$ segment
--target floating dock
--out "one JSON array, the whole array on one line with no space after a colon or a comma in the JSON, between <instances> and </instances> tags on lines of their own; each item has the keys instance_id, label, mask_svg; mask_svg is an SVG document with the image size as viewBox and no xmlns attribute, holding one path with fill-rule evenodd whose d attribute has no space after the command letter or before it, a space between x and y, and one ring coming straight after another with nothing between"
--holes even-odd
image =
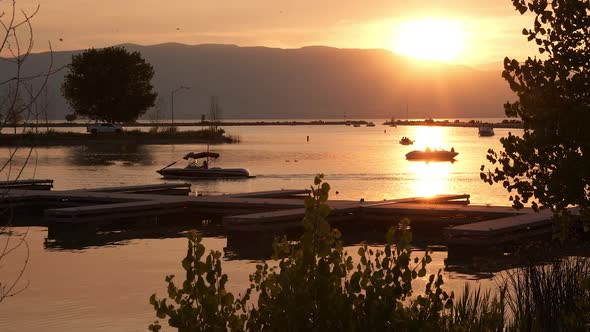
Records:
<instances>
[{"instance_id":1,"label":"floating dock","mask_svg":"<svg viewBox=\"0 0 590 332\"><path fill-rule=\"evenodd\" d=\"M37 211L37 216L48 228L48 239L53 240L75 241L91 238L100 230L105 228L116 229L118 225L132 221L138 228L156 224L161 225L181 218L198 227L205 221L219 223L228 235L228 243L237 236L251 242L259 236L270 238L275 235L299 231L305 210L302 198L309 194L309 190L281 190L210 196L189 195L191 183L169 183L163 184L69 190L50 190L53 183L50 179L0 183L3 194L0 198L0 207L28 211ZM449 248L449 258L464 252L495 250L501 250L506 245L553 232L552 214L548 212L536 213L530 209L515 210L508 207L500 207L471 205L467 194L455 195L440 195L432 197L418 197L379 201L328 200L328 204L332 210L327 221L346 231L346 226L363 227L381 226L381 228L397 225L402 218L410 218L412 230L438 233Z\"/></svg>"}]
</instances>

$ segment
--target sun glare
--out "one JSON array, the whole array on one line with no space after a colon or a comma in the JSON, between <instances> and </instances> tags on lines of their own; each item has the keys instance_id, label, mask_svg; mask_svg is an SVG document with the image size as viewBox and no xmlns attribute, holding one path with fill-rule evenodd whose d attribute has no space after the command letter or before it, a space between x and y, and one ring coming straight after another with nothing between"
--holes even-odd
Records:
<instances>
[{"instance_id":1,"label":"sun glare","mask_svg":"<svg viewBox=\"0 0 590 332\"><path fill-rule=\"evenodd\" d=\"M395 40L393 50L397 53L415 58L443 61L451 61L457 58L463 50L464 45L465 35L462 25L458 21L427 18L424 19L416 20L402 23L399 27L397 39Z\"/></svg>"},{"instance_id":2,"label":"sun glare","mask_svg":"<svg viewBox=\"0 0 590 332\"><path fill-rule=\"evenodd\" d=\"M444 148L449 149L445 145L446 138L442 127L426 126L415 126L415 134L414 132L415 142L414 147L419 150L423 150L427 148L435 149L438 148Z\"/></svg>"}]
</instances>

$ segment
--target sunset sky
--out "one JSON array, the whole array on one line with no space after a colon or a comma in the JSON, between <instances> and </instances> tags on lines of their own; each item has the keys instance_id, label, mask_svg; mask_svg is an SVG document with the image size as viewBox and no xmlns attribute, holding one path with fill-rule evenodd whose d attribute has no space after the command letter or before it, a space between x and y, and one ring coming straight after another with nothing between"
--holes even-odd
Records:
<instances>
[{"instance_id":1,"label":"sunset sky","mask_svg":"<svg viewBox=\"0 0 590 332\"><path fill-rule=\"evenodd\" d=\"M535 50L520 33L523 27L528 27L533 23L530 16L520 16L508 0L403 1L399 0L306 0L292 1L270 0L235 0L213 1L183 0L50 0L17 0L21 7L30 8L39 2L42 8L34 21L35 52L45 51L50 40L55 50L67 50L106 46L123 43L147 45L169 42L191 44L216 43L287 48L296 48L309 45L323 45L344 48L382 48L419 58L427 58L470 65L477 65L500 62L506 56L520 58L534 54ZM0 1L5 8L7 1Z\"/></svg>"}]
</instances>

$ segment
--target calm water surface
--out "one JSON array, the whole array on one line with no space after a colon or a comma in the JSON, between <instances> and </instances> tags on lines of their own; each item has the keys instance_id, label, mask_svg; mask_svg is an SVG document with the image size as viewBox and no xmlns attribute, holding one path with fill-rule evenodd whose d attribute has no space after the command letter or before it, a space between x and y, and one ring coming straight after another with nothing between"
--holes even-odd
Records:
<instances>
[{"instance_id":1,"label":"calm water surface","mask_svg":"<svg viewBox=\"0 0 590 332\"><path fill-rule=\"evenodd\" d=\"M222 154L217 163L220 167L246 167L257 177L245 180L193 182L193 191L205 194L217 194L308 187L317 173L324 173L331 186L333 199L375 200L449 193L469 193L473 204L509 205L508 196L501 186L488 186L479 179L479 167L484 163L487 148L500 149L499 138L515 129L495 129L496 137L478 138L476 128L399 126L394 128L378 125L374 127L318 126L276 126L228 127L228 132L241 137L241 144L211 146L211 150ZM96 330L123 331L144 330L155 317L147 299L154 292L165 294L164 275L181 272L179 263L186 251L184 238L130 240L114 245L72 250L44 249L45 228L36 227L29 230L30 259L25 278L30 284L24 292L0 304L0 331L33 331ZM199 145L121 145L39 148L32 152L32 161L24 170L22 178L50 178L55 180L55 190L156 183L164 182L155 171L179 159L188 152L205 150L207 146ZM455 163L427 163L406 161L404 155L409 151L426 147L455 148L459 154ZM230 276L230 290L239 293L248 283L248 274L253 270L254 262L242 260L225 261L224 269ZM445 271L446 289L460 291L466 279L475 279L471 275ZM0 269L1 277L14 273L23 256L21 251ZM435 252L429 269L432 273L444 267L445 252ZM226 246L225 237L205 238L207 248L221 250ZM21 150L10 174L18 172L26 155ZM397 143L403 135L416 140L415 146L403 146ZM491 280L469 281L490 286ZM5 160L10 153L6 148L2 155ZM422 280L417 285L419 290L426 280Z\"/></svg>"}]
</instances>

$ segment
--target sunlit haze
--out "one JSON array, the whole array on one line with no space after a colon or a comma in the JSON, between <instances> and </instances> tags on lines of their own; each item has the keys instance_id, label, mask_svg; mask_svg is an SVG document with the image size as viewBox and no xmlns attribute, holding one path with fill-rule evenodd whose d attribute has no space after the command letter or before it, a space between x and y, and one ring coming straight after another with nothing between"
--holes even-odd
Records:
<instances>
[{"instance_id":1,"label":"sunlit haze","mask_svg":"<svg viewBox=\"0 0 590 332\"><path fill-rule=\"evenodd\" d=\"M463 28L458 21L445 20L429 18L417 20L402 23L399 27L397 37L395 41L393 49L396 53L420 59L427 59L445 61L453 60L459 56L463 50L465 37Z\"/></svg>"}]
</instances>

